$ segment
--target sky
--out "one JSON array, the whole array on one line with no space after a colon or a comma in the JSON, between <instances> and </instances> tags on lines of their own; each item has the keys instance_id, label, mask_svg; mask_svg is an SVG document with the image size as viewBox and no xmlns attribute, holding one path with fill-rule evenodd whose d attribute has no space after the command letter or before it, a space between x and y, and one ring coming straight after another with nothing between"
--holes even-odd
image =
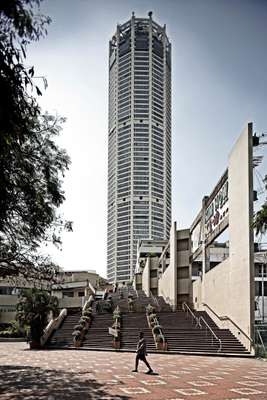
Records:
<instances>
[{"instance_id":1,"label":"sky","mask_svg":"<svg viewBox=\"0 0 267 400\"><path fill-rule=\"evenodd\" d=\"M188 228L200 209L203 196L210 193L226 168L228 155L236 140L247 122L254 121L254 131L260 134L267 131L267 53L266 49L267 31L267 0L97 0L43 0L40 12L53 18L46 37L28 48L27 64L35 66L35 75L44 76L48 79L48 87L39 101L44 110L67 117L67 121L58 142L70 155L72 163L63 183L66 200L59 211L69 220L73 220L73 233L63 233L63 245L61 251L52 248L48 250L55 261L66 270L93 269L104 277L106 273L107 170L108 144L108 45L118 23L123 23L129 20L134 10L136 17L146 17L149 11L153 11L153 19L161 25L166 24L167 33L172 45L172 220L177 222L178 229Z\"/></svg>"}]
</instances>

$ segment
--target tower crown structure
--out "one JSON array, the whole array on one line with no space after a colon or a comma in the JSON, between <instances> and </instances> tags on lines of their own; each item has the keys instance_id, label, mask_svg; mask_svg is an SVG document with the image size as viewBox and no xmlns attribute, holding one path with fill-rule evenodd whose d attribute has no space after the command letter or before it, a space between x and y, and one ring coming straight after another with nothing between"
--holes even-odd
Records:
<instances>
[{"instance_id":1,"label":"tower crown structure","mask_svg":"<svg viewBox=\"0 0 267 400\"><path fill-rule=\"evenodd\" d=\"M171 223L171 45L166 34L166 28L159 25L152 19L152 11L147 18L136 18L133 12L131 19L118 27L109 44L109 129L108 182L108 232L107 255L107 274L109 282L120 281L129 281L132 277L135 269L137 246L138 239L168 239Z\"/></svg>"}]
</instances>

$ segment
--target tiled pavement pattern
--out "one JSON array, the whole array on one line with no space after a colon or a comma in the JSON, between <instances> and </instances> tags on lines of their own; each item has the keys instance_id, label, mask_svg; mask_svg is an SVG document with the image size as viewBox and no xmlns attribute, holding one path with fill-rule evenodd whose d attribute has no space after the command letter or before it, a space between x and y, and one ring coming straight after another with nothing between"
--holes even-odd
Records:
<instances>
[{"instance_id":1,"label":"tiled pavement pattern","mask_svg":"<svg viewBox=\"0 0 267 400\"><path fill-rule=\"evenodd\" d=\"M177 355L162 355L152 354L148 357L152 367L160 374L156 376L145 375L145 366L141 365L137 374L131 372L134 365L134 354L75 350L29 351L25 343L0 343L0 400L24 399L71 400L82 399L121 400L136 399L185 400L189 399L198 400L267 400L267 362L251 359Z\"/></svg>"}]
</instances>

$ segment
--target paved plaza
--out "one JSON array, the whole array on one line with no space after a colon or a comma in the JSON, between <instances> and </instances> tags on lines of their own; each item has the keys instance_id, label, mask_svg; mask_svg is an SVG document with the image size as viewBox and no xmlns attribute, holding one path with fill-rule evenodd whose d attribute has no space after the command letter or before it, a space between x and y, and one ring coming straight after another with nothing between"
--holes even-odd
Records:
<instances>
[{"instance_id":1,"label":"paved plaza","mask_svg":"<svg viewBox=\"0 0 267 400\"><path fill-rule=\"evenodd\" d=\"M201 400L253 400L267 400L267 363L256 359L228 358L195 356L177 355L163 355L151 354L148 358L152 366L159 375L145 375L145 367L141 365L137 374L131 372L134 366L134 354L75 350L69 350L30 351L25 343L0 343L0 400L27 399L46 399L51 400L68 399L83 399L120 400L137 399L184 400L188 399Z\"/></svg>"}]
</instances>

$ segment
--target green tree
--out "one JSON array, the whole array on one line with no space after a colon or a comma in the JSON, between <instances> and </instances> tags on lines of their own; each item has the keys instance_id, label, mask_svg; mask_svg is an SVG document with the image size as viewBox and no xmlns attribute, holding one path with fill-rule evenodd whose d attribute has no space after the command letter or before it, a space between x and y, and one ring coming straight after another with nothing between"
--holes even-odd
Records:
<instances>
[{"instance_id":1,"label":"green tree","mask_svg":"<svg viewBox=\"0 0 267 400\"><path fill-rule=\"evenodd\" d=\"M42 113L35 96L41 95L41 91L35 82L34 69L25 66L27 46L46 34L46 28L51 19L34 12L34 7L40 7L40 0L2 0L0 4L0 277L22 275L29 279L51 279L54 274L56 268L48 257L40 255L39 249L41 244L49 242L60 245L60 234L64 228L72 230L71 222L63 220L57 213L57 209L63 202L65 198L62 188L62 179L69 166L70 160L65 150L59 148L55 142L55 138L61 131L64 118Z\"/></svg>"},{"instance_id":2,"label":"green tree","mask_svg":"<svg viewBox=\"0 0 267 400\"><path fill-rule=\"evenodd\" d=\"M31 341L36 345L40 345L40 339L46 326L48 322L48 317L51 312L54 318L58 313L58 299L55 297L50 295L47 291L34 288L31 289L24 289L19 297L19 301L17 305L16 319L22 326L26 325L30 326Z\"/></svg>"},{"instance_id":3,"label":"green tree","mask_svg":"<svg viewBox=\"0 0 267 400\"><path fill-rule=\"evenodd\" d=\"M262 234L265 234L267 230L267 200L265 200L265 201L262 205L259 211L255 213L254 218L253 225L254 229L255 227L256 235ZM264 186L265 191L267 191L267 176L265 176L263 180Z\"/></svg>"},{"instance_id":4,"label":"green tree","mask_svg":"<svg viewBox=\"0 0 267 400\"><path fill-rule=\"evenodd\" d=\"M265 202L261 207L259 211L255 214L254 218L254 222L253 224L257 235L261 234L265 234L267 230L267 202ZM265 177L264 183L265 181L265 185L267 181ZM265 189L267 189L266 186L265 187Z\"/></svg>"}]
</instances>

